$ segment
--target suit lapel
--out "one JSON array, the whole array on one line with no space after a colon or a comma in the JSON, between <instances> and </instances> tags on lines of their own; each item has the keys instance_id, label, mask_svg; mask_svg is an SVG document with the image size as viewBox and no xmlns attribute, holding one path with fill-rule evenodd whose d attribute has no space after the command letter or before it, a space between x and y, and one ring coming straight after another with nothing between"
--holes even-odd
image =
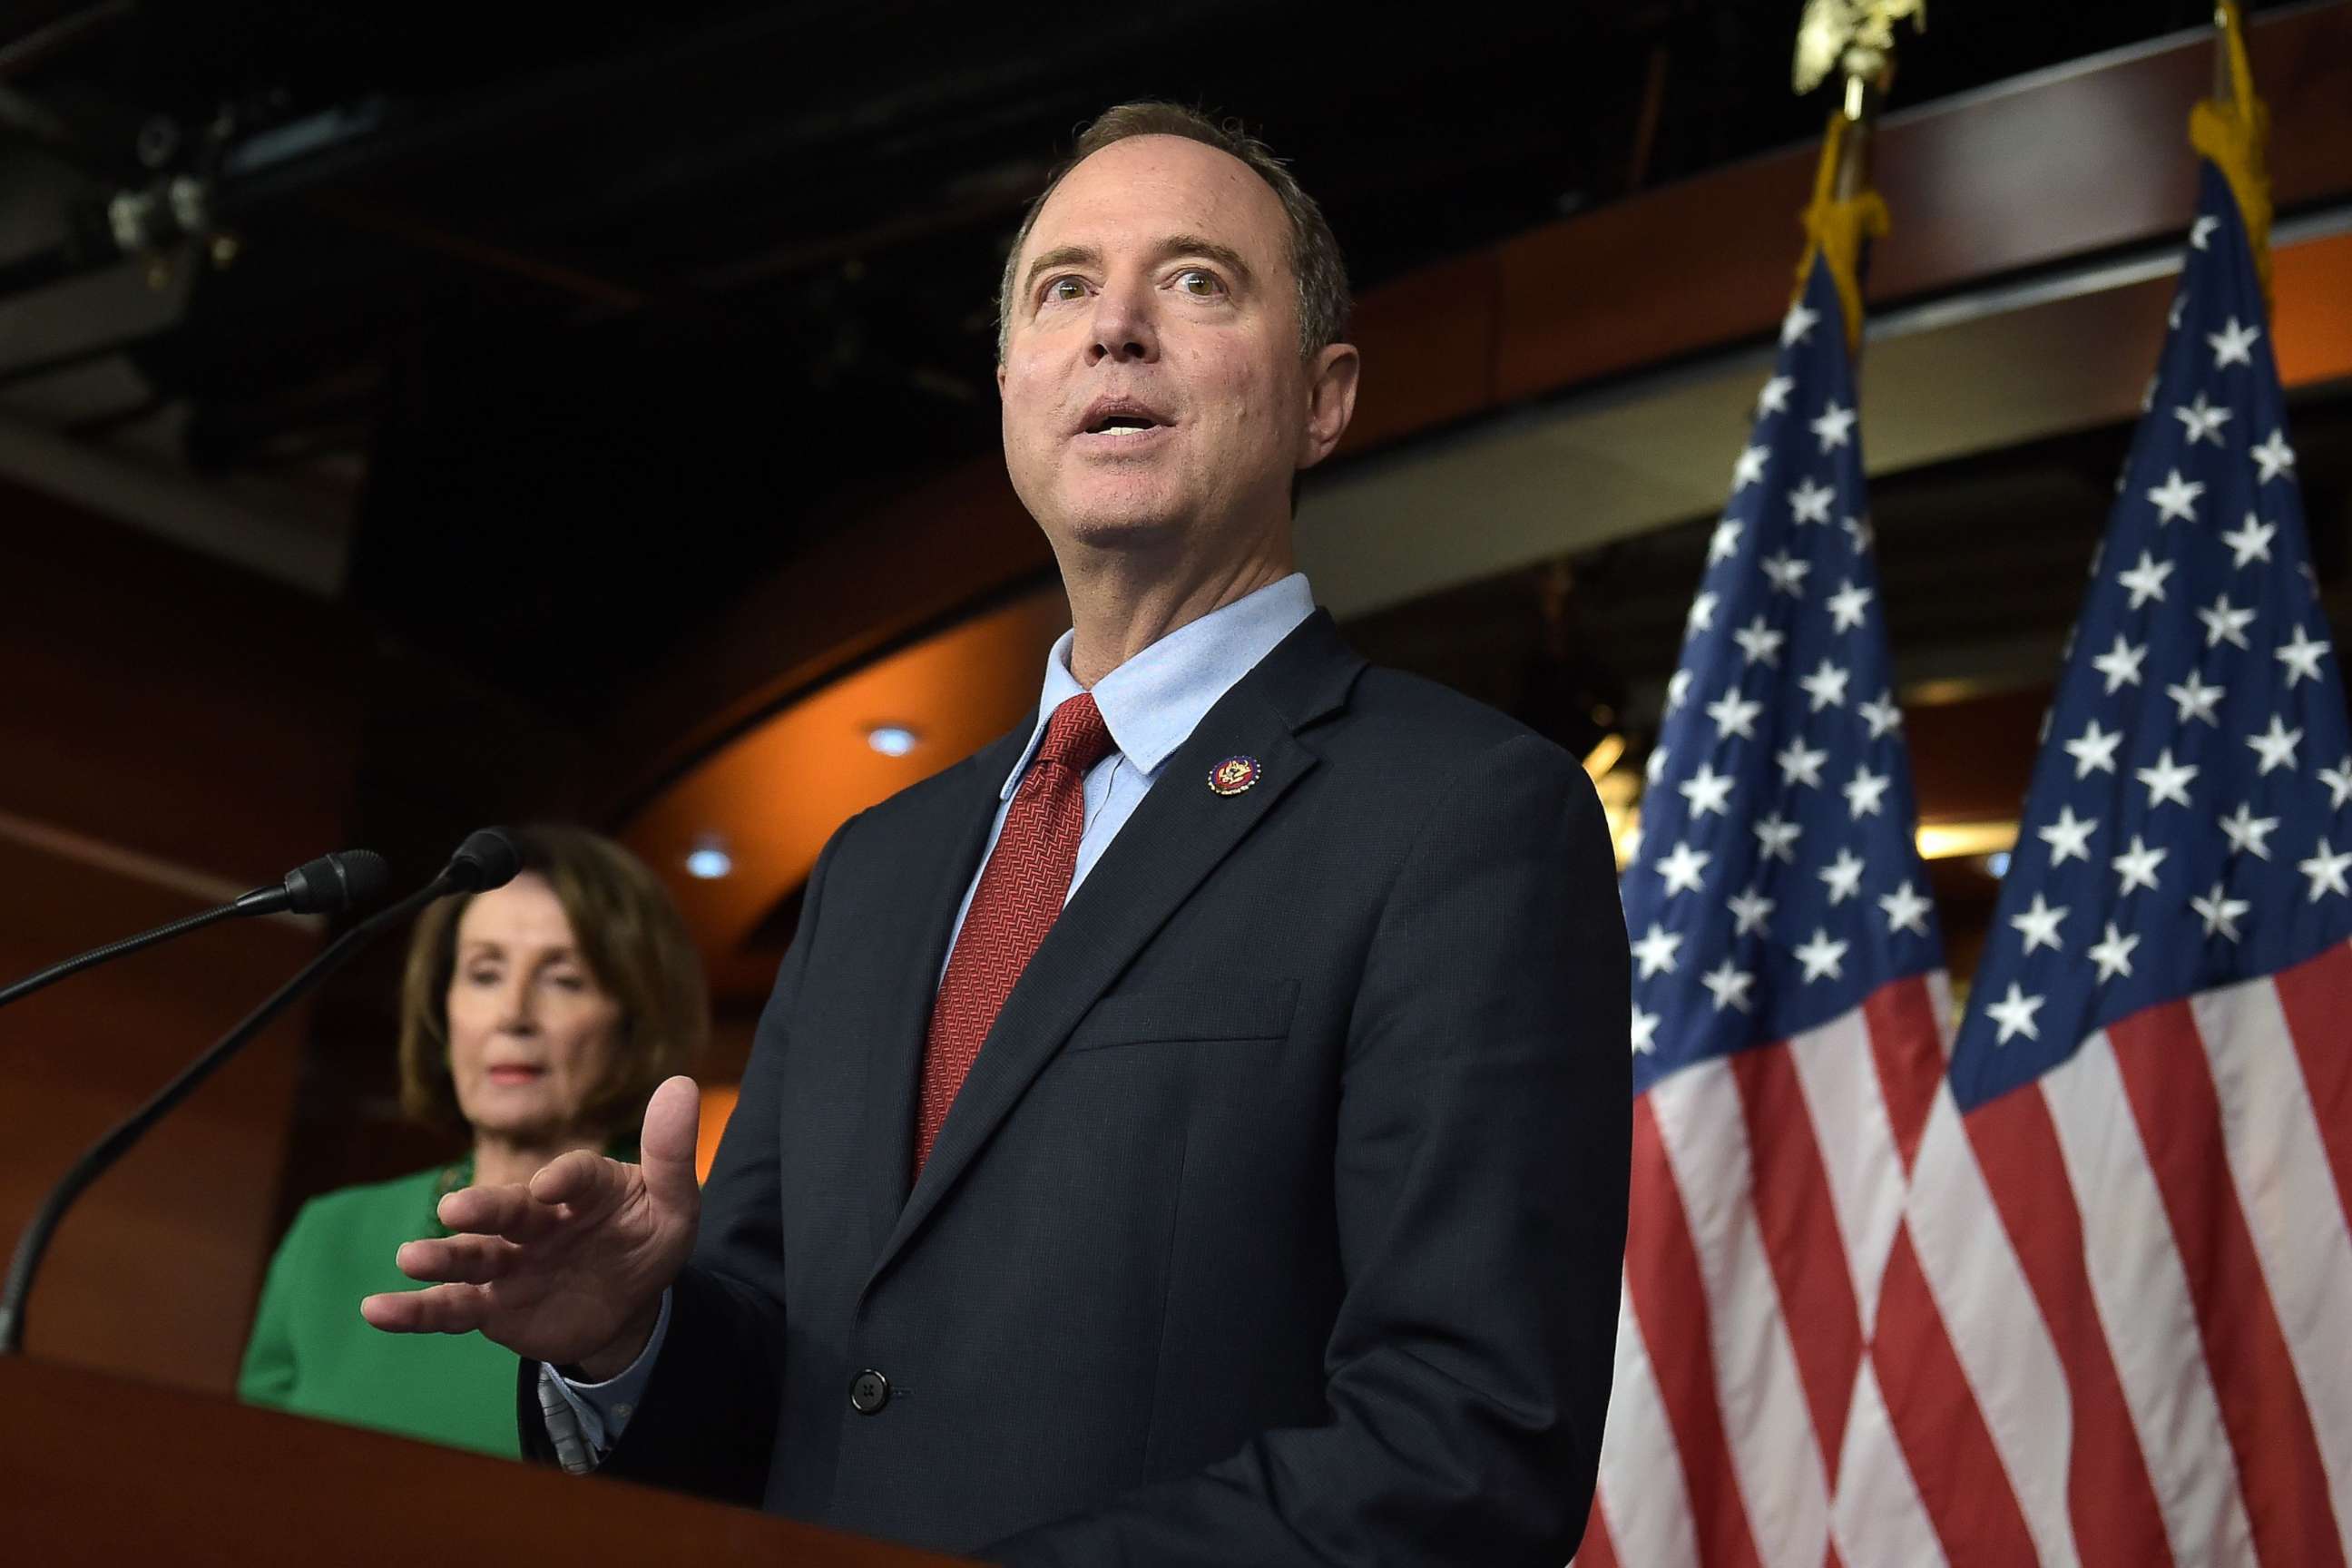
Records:
<instances>
[{"instance_id":1,"label":"suit lapel","mask_svg":"<svg viewBox=\"0 0 2352 1568\"><path fill-rule=\"evenodd\" d=\"M1165 764L1165 770L1055 921L1005 1002L948 1115L931 1156L889 1228L865 1289L868 1290L949 1193L1027 1088L1058 1051L1079 1020L1192 891L1316 764L1318 758L1294 733L1339 706L1363 663L1340 642L1327 613L1317 612L1222 700ZM1207 786L1212 767L1234 755L1255 757L1262 766L1258 782L1241 795L1219 795ZM912 1074L895 1103L911 1125ZM920 989L926 1021L933 989L929 970ZM899 1171L908 1165L910 1133L901 1130ZM963 863L966 881L977 859L977 850ZM945 955L942 931L933 963Z\"/></svg>"},{"instance_id":2,"label":"suit lapel","mask_svg":"<svg viewBox=\"0 0 2352 1568\"><path fill-rule=\"evenodd\" d=\"M930 1015L955 914L978 865L1000 800L1003 782L1028 741L1034 719L959 765L968 776L956 780L932 820L892 847L885 872L922 900L919 919L897 927L891 948L875 956L880 989L877 1027L866 1050L866 1078L856 1151L858 1198L867 1216L869 1248L878 1252L907 1201L913 1145L913 1108Z\"/></svg>"}]
</instances>

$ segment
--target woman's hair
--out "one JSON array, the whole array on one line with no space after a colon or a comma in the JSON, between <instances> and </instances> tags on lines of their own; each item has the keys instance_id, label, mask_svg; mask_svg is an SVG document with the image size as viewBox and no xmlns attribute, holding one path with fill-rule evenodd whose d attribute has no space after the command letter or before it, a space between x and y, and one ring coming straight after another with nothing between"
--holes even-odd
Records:
<instances>
[{"instance_id":1,"label":"woman's hair","mask_svg":"<svg viewBox=\"0 0 2352 1568\"><path fill-rule=\"evenodd\" d=\"M707 994L700 961L679 913L650 869L621 846L580 827L542 824L509 830L525 872L541 876L560 900L583 963L620 1007L620 1025L608 1069L582 1109L583 1124L605 1135L633 1138L650 1094L666 1079L687 1068L707 1041ZM441 900L420 916L410 941L401 998L399 1061L402 1106L412 1120L452 1129L465 1125L449 1068L446 1000L454 971L457 928L472 895Z\"/></svg>"}]
</instances>

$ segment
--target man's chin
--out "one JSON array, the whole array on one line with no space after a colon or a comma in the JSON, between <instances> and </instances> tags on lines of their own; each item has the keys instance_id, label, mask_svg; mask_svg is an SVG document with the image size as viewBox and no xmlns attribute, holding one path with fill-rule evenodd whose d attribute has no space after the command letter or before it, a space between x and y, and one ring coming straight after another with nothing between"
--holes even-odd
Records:
<instances>
[{"instance_id":1,"label":"man's chin","mask_svg":"<svg viewBox=\"0 0 2352 1568\"><path fill-rule=\"evenodd\" d=\"M1136 508L1097 507L1068 514L1058 532L1070 542L1084 548L1105 551L1146 552L1165 547L1185 536L1187 515L1167 507Z\"/></svg>"}]
</instances>

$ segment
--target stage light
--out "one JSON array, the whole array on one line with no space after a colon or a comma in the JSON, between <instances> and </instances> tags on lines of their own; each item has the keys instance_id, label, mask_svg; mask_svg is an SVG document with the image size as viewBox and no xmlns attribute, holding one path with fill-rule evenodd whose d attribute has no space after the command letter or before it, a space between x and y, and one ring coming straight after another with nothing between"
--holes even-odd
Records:
<instances>
[{"instance_id":1,"label":"stage light","mask_svg":"<svg viewBox=\"0 0 2352 1568\"><path fill-rule=\"evenodd\" d=\"M1973 856L1986 856L2013 847L2020 825L2012 819L1924 823L1916 830L1916 847L1922 858L1931 860Z\"/></svg>"},{"instance_id":2,"label":"stage light","mask_svg":"<svg viewBox=\"0 0 2352 1568\"><path fill-rule=\"evenodd\" d=\"M910 730L900 726L884 725L870 730L866 737L870 746L882 754L894 757L906 755L918 744L919 737Z\"/></svg>"}]
</instances>

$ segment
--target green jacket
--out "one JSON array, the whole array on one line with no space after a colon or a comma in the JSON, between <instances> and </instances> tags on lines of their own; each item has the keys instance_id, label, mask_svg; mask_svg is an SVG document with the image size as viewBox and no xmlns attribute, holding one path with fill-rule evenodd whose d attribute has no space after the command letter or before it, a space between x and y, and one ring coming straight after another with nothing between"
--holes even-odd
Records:
<instances>
[{"instance_id":1,"label":"green jacket","mask_svg":"<svg viewBox=\"0 0 2352 1568\"><path fill-rule=\"evenodd\" d=\"M361 1318L358 1302L367 1294L416 1288L393 1263L396 1249L404 1241L447 1234L435 1217L435 1205L457 1169L444 1166L377 1184L350 1187L306 1203L272 1259L239 1376L238 1395L249 1403L509 1458L520 1457L515 1400L519 1359L480 1335L398 1335L377 1331Z\"/></svg>"}]
</instances>

